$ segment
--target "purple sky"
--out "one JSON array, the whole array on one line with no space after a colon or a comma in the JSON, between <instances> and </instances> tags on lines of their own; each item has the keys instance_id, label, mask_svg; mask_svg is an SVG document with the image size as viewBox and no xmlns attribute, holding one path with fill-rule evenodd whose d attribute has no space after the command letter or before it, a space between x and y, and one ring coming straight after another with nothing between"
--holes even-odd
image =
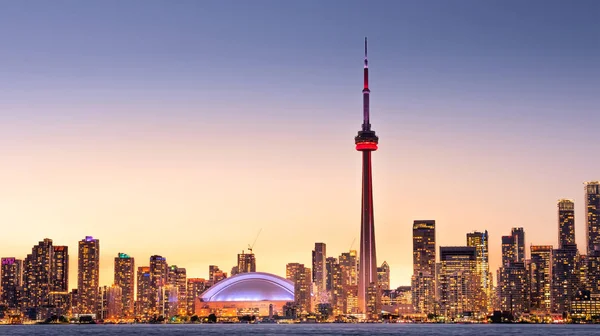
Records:
<instances>
[{"instance_id":1,"label":"purple sky","mask_svg":"<svg viewBox=\"0 0 600 336\"><path fill-rule=\"evenodd\" d=\"M0 223L20 229L0 238L0 255L24 257L34 243L46 237L70 246L74 266L76 241L90 234L102 240L103 284L112 281L112 258L119 252L130 253L141 267L151 254L163 254L169 262L188 267L190 276L206 276L209 262L229 271L236 256L263 227L256 250L259 270L283 274L286 262L309 262L313 242L326 241L329 255L339 256L359 234L360 155L353 151L353 138L361 123L362 46L364 35L369 37L372 126L380 137L380 150L374 154L375 217L379 262L387 260L392 269L392 285L407 284L411 274L411 225L413 219L437 219L439 245L463 245L467 231L489 229L493 268L499 263L500 237L514 226L525 226L527 244L557 244L556 199L575 198L578 243L584 251L583 181L600 179L598 133L600 97L600 3L593 1L104 1L5 1L0 12L0 152Z\"/></svg>"}]
</instances>

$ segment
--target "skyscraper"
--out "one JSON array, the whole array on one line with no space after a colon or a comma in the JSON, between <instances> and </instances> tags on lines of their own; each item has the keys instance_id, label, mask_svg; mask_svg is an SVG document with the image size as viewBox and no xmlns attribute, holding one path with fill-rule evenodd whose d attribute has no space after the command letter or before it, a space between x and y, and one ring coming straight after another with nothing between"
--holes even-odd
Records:
<instances>
[{"instance_id":1,"label":"skyscraper","mask_svg":"<svg viewBox=\"0 0 600 336\"><path fill-rule=\"evenodd\" d=\"M415 220L413 224L413 274L411 278L412 301L414 312L420 314L427 314L434 312L435 296L436 264L436 255L435 224L435 220Z\"/></svg>"},{"instance_id":2,"label":"skyscraper","mask_svg":"<svg viewBox=\"0 0 600 336\"><path fill-rule=\"evenodd\" d=\"M438 276L438 282L440 301L440 307L442 314L449 318L453 318L463 314L465 312L475 312L476 303L476 299L480 290L479 282L477 279L476 247L440 247L440 272Z\"/></svg>"},{"instance_id":3,"label":"skyscraper","mask_svg":"<svg viewBox=\"0 0 600 336\"><path fill-rule=\"evenodd\" d=\"M575 232L574 209L574 201L567 199L562 199L558 201L558 234L559 248L562 248L567 245L572 245L576 244L575 239Z\"/></svg>"},{"instance_id":4,"label":"skyscraper","mask_svg":"<svg viewBox=\"0 0 600 336\"><path fill-rule=\"evenodd\" d=\"M247 254L242 251L242 253L237 255L237 274L244 273L252 272L256 272L256 261L255 256L252 252Z\"/></svg>"},{"instance_id":5,"label":"skyscraper","mask_svg":"<svg viewBox=\"0 0 600 336\"><path fill-rule=\"evenodd\" d=\"M161 314L164 301L163 290L168 281L168 265L165 257L157 255L150 256L150 285L151 297L149 301L151 314Z\"/></svg>"},{"instance_id":6,"label":"skyscraper","mask_svg":"<svg viewBox=\"0 0 600 336\"><path fill-rule=\"evenodd\" d=\"M327 298L326 291L326 282L327 278L326 259L326 243L315 243L315 248L312 252L312 280L314 284L315 282L317 293L317 303L327 303L323 300Z\"/></svg>"},{"instance_id":7,"label":"skyscraper","mask_svg":"<svg viewBox=\"0 0 600 336\"><path fill-rule=\"evenodd\" d=\"M187 299L187 315L193 315L195 310L195 304L196 298L199 298L206 288L207 282L205 279L199 278L188 278L187 281L187 287L186 291Z\"/></svg>"},{"instance_id":8,"label":"skyscraper","mask_svg":"<svg viewBox=\"0 0 600 336\"><path fill-rule=\"evenodd\" d=\"M334 281L333 274L336 264L339 269L339 264L336 258L334 257L327 257L326 260L326 289L328 292L332 290Z\"/></svg>"},{"instance_id":9,"label":"skyscraper","mask_svg":"<svg viewBox=\"0 0 600 336\"><path fill-rule=\"evenodd\" d=\"M150 267L147 266L143 267L138 267L137 274L137 287L136 312L136 316L143 317L148 317L150 314L151 305L151 301L154 296L152 295Z\"/></svg>"},{"instance_id":10,"label":"skyscraper","mask_svg":"<svg viewBox=\"0 0 600 336\"><path fill-rule=\"evenodd\" d=\"M365 38L364 77L363 100L363 122L362 127L355 139L356 150L362 152L362 191L361 224L358 293L358 306L360 312L366 314L368 319L375 319L379 316L378 295L373 307L367 307L367 294L369 286L378 289L377 280L377 268L375 238L372 184L372 175L371 152L377 150L378 138L373 130L371 130L369 105L370 92L368 82L367 38Z\"/></svg>"},{"instance_id":11,"label":"skyscraper","mask_svg":"<svg viewBox=\"0 0 600 336\"><path fill-rule=\"evenodd\" d=\"M587 254L590 256L595 249L600 250L600 181L585 182L585 191L587 222L586 228L587 238Z\"/></svg>"},{"instance_id":12,"label":"skyscraper","mask_svg":"<svg viewBox=\"0 0 600 336\"><path fill-rule=\"evenodd\" d=\"M511 236L503 236L501 237L502 241L502 252L501 256L502 260L502 266L506 266L512 262L516 261L516 254L515 241L514 236L510 235Z\"/></svg>"},{"instance_id":13,"label":"skyscraper","mask_svg":"<svg viewBox=\"0 0 600 336\"><path fill-rule=\"evenodd\" d=\"M184 316L187 312L187 272L185 268L179 267L175 265L171 265L169 268L169 284L172 286L177 288L177 300L178 304L177 309L177 314ZM171 290L171 293L175 292Z\"/></svg>"},{"instance_id":14,"label":"skyscraper","mask_svg":"<svg viewBox=\"0 0 600 336\"><path fill-rule=\"evenodd\" d=\"M53 248L53 243L51 239L46 238L37 245L32 248L32 253L27 256L24 262L23 287L23 308L37 308L48 303L48 297L51 286L50 282L52 270L51 266L54 249Z\"/></svg>"},{"instance_id":15,"label":"skyscraper","mask_svg":"<svg viewBox=\"0 0 600 336\"><path fill-rule=\"evenodd\" d=\"M529 306L529 303L527 299L527 274L525 264L526 263L514 261L500 268L498 282L500 297L500 307L502 311L508 311L515 315L518 315L528 310Z\"/></svg>"},{"instance_id":16,"label":"skyscraper","mask_svg":"<svg viewBox=\"0 0 600 336\"><path fill-rule=\"evenodd\" d=\"M467 246L474 247L476 248L476 257L477 277L480 283L481 290L480 294L482 294L480 298L477 298L479 307L479 310L489 311L490 307L491 286L489 266L488 231L487 230L483 232L477 232L467 233Z\"/></svg>"},{"instance_id":17,"label":"skyscraper","mask_svg":"<svg viewBox=\"0 0 600 336\"><path fill-rule=\"evenodd\" d=\"M99 240L87 235L83 240L79 241L78 250L78 285L79 305L78 310L79 314L97 314L100 307L99 282L99 260L100 253Z\"/></svg>"},{"instance_id":18,"label":"skyscraper","mask_svg":"<svg viewBox=\"0 0 600 336\"><path fill-rule=\"evenodd\" d=\"M304 266L304 264L294 263L288 263L286 266L286 278L294 282L295 292L295 302L299 310L303 314L309 314L312 310L312 274L311 269Z\"/></svg>"},{"instance_id":19,"label":"skyscraper","mask_svg":"<svg viewBox=\"0 0 600 336\"><path fill-rule=\"evenodd\" d=\"M526 255L525 250L526 252L525 245L525 235L524 231L522 227L517 227L519 228L512 228L511 233L511 234L514 238L515 250L515 261L520 262L525 262Z\"/></svg>"},{"instance_id":20,"label":"skyscraper","mask_svg":"<svg viewBox=\"0 0 600 336\"><path fill-rule=\"evenodd\" d=\"M381 266L377 268L378 276L378 283L380 287L381 290L389 290L390 288L390 269L389 264L385 261L384 261Z\"/></svg>"},{"instance_id":21,"label":"skyscraper","mask_svg":"<svg viewBox=\"0 0 600 336\"><path fill-rule=\"evenodd\" d=\"M22 285L23 273L23 261L15 258L1 258L0 280L1 294L0 304L4 304L9 308L17 308L19 305L19 297L18 293L19 289Z\"/></svg>"},{"instance_id":22,"label":"skyscraper","mask_svg":"<svg viewBox=\"0 0 600 336\"><path fill-rule=\"evenodd\" d=\"M577 266L579 259L579 254L576 245L567 245L563 248L553 250L552 263L552 311L558 313L563 313L569 311L571 302L574 297L579 286L579 275L577 271Z\"/></svg>"},{"instance_id":23,"label":"skyscraper","mask_svg":"<svg viewBox=\"0 0 600 336\"><path fill-rule=\"evenodd\" d=\"M550 245L532 245L531 248L530 271L530 310L535 311L550 312L551 306L551 293L552 275L551 271L552 265L552 255L553 247Z\"/></svg>"},{"instance_id":24,"label":"skyscraper","mask_svg":"<svg viewBox=\"0 0 600 336\"><path fill-rule=\"evenodd\" d=\"M121 292L120 296L122 300L122 304L121 304L123 316L130 317L134 317L134 303L135 267L134 258L124 253L119 253L117 257L115 257L114 264L114 285L121 287Z\"/></svg>"},{"instance_id":25,"label":"skyscraper","mask_svg":"<svg viewBox=\"0 0 600 336\"><path fill-rule=\"evenodd\" d=\"M68 292L68 287L69 263L68 246L53 246L53 252L51 270L51 286L50 290L57 292Z\"/></svg>"}]
</instances>

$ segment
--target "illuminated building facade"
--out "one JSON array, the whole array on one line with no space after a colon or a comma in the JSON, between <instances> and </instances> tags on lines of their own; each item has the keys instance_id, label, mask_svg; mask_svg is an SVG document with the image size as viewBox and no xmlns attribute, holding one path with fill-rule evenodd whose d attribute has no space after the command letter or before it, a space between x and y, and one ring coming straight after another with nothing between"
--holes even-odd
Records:
<instances>
[{"instance_id":1,"label":"illuminated building facade","mask_svg":"<svg viewBox=\"0 0 600 336\"><path fill-rule=\"evenodd\" d=\"M186 291L187 299L187 315L193 315L195 310L195 306L196 298L199 298L206 289L207 285L207 281L202 278L188 278L187 281L187 287Z\"/></svg>"},{"instance_id":2,"label":"illuminated building facade","mask_svg":"<svg viewBox=\"0 0 600 336\"><path fill-rule=\"evenodd\" d=\"M600 251L600 181L585 182L585 191L587 223L586 227L587 239L587 254L592 255L594 250Z\"/></svg>"},{"instance_id":3,"label":"illuminated building facade","mask_svg":"<svg viewBox=\"0 0 600 336\"><path fill-rule=\"evenodd\" d=\"M37 308L48 304L48 296L51 289L51 284L50 282L52 270L51 269L53 253L53 244L52 240L47 238L37 244L32 249L32 253L27 256L24 261L23 286L23 308Z\"/></svg>"},{"instance_id":4,"label":"illuminated building facade","mask_svg":"<svg viewBox=\"0 0 600 336\"><path fill-rule=\"evenodd\" d=\"M4 304L9 308L17 308L19 305L19 290L22 285L23 273L23 261L15 258L1 258L0 279L0 288L1 286L0 304Z\"/></svg>"},{"instance_id":5,"label":"illuminated building facade","mask_svg":"<svg viewBox=\"0 0 600 336\"><path fill-rule=\"evenodd\" d=\"M124 253L118 253L118 256L114 260L114 285L121 287L122 309L123 316L128 317L134 317L134 309L135 303L134 299L135 289L135 263L134 258Z\"/></svg>"},{"instance_id":6,"label":"illuminated building facade","mask_svg":"<svg viewBox=\"0 0 600 336\"><path fill-rule=\"evenodd\" d=\"M104 289L104 294L106 307L105 311L105 319L113 320L117 320L126 315L123 304L125 302L123 298L123 291L121 287L117 285L113 284L113 285Z\"/></svg>"},{"instance_id":7,"label":"illuminated building facade","mask_svg":"<svg viewBox=\"0 0 600 336\"><path fill-rule=\"evenodd\" d=\"M242 253L237 255L237 272L235 273L241 273L256 272L256 261L255 254L251 253L246 254L243 250Z\"/></svg>"},{"instance_id":8,"label":"illuminated building facade","mask_svg":"<svg viewBox=\"0 0 600 336\"><path fill-rule=\"evenodd\" d=\"M310 268L304 266L304 264L294 263L289 263L286 267L286 279L291 281L294 285L294 299L300 314L307 314L312 312L312 273Z\"/></svg>"},{"instance_id":9,"label":"illuminated building facade","mask_svg":"<svg viewBox=\"0 0 600 336\"><path fill-rule=\"evenodd\" d=\"M235 275L222 281L208 289L196 300L195 309L195 314L199 316L207 316L212 313L220 317L235 317L247 315L253 315L259 317L266 317L272 314L283 315L283 307L289 302L294 301L295 297L294 293L295 287L293 282L272 274L260 272L252 272ZM310 268L305 268L303 273L307 281L312 283Z\"/></svg>"},{"instance_id":10,"label":"illuminated building facade","mask_svg":"<svg viewBox=\"0 0 600 336\"><path fill-rule=\"evenodd\" d=\"M157 255L150 256L150 285L151 297L149 301L150 305L150 313L153 314L160 315L163 310L164 299L163 292L163 288L168 282L168 265L165 257Z\"/></svg>"},{"instance_id":11,"label":"illuminated building facade","mask_svg":"<svg viewBox=\"0 0 600 336\"><path fill-rule=\"evenodd\" d=\"M491 309L489 300L491 295L491 284L489 266L489 260L488 233L487 230L483 232L476 232L467 233L467 246L475 247L476 251L476 259L477 277L480 283L481 291L479 292L480 296L477 299L477 311L488 311Z\"/></svg>"},{"instance_id":12,"label":"illuminated building facade","mask_svg":"<svg viewBox=\"0 0 600 336\"><path fill-rule=\"evenodd\" d=\"M381 266L377 268L378 278L378 283L381 290L389 290L390 288L390 268L387 262L385 261L384 261Z\"/></svg>"},{"instance_id":13,"label":"illuminated building facade","mask_svg":"<svg viewBox=\"0 0 600 336\"><path fill-rule=\"evenodd\" d=\"M439 287L440 311L445 317L451 319L461 317L466 313L470 313L474 312L476 299L480 290L479 282L477 276L476 247L460 247L440 247L440 271L438 278L437 286Z\"/></svg>"},{"instance_id":14,"label":"illuminated building facade","mask_svg":"<svg viewBox=\"0 0 600 336\"><path fill-rule=\"evenodd\" d=\"M330 293L333 289L333 285L334 281L333 273L336 266L336 264L339 269L339 264L336 257L327 257L326 260L326 291Z\"/></svg>"},{"instance_id":15,"label":"illuminated building facade","mask_svg":"<svg viewBox=\"0 0 600 336\"><path fill-rule=\"evenodd\" d=\"M558 231L559 235L559 248L562 248L567 245L575 245L575 231L574 208L574 201L567 199L562 199L558 201L558 221L559 227Z\"/></svg>"},{"instance_id":16,"label":"illuminated building facade","mask_svg":"<svg viewBox=\"0 0 600 336\"><path fill-rule=\"evenodd\" d=\"M51 269L51 283L50 290L58 292L68 292L69 278L69 263L68 246L53 246L53 251Z\"/></svg>"},{"instance_id":17,"label":"illuminated building facade","mask_svg":"<svg viewBox=\"0 0 600 336\"><path fill-rule=\"evenodd\" d=\"M514 261L500 268L498 283L500 296L500 309L503 311L510 312L514 315L519 315L529 310L527 285L528 275L526 267L524 262L520 262Z\"/></svg>"},{"instance_id":18,"label":"illuminated building facade","mask_svg":"<svg viewBox=\"0 0 600 336\"><path fill-rule=\"evenodd\" d=\"M327 298L326 283L327 279L326 256L326 243L315 243L315 248L312 252L312 280L316 287L316 293L318 303L327 303Z\"/></svg>"},{"instance_id":19,"label":"illuminated building facade","mask_svg":"<svg viewBox=\"0 0 600 336\"><path fill-rule=\"evenodd\" d=\"M78 292L79 298L78 303L79 305L77 310L79 314L98 314L98 310L100 306L99 287L99 273L100 251L99 240L87 235L83 240L79 241L78 250Z\"/></svg>"},{"instance_id":20,"label":"illuminated building facade","mask_svg":"<svg viewBox=\"0 0 600 336\"><path fill-rule=\"evenodd\" d=\"M552 260L553 246L549 245L532 245L530 249L531 253L530 266L530 311L546 312L550 312L551 308L552 282L552 275L551 271L552 267Z\"/></svg>"},{"instance_id":21,"label":"illuminated building facade","mask_svg":"<svg viewBox=\"0 0 600 336\"><path fill-rule=\"evenodd\" d=\"M373 130L371 130L369 105L370 92L368 78L367 41L365 37L364 79L363 98L363 122L362 127L355 139L356 150L362 152L362 190L361 223L359 269L358 286L358 305L360 313L377 312L380 310L378 306L379 295L376 295L376 300L372 301L367 298L367 293L372 285L378 290L377 279L377 269L373 205L371 153L377 149L378 143L378 138ZM378 319L378 313L367 315L367 319ZM373 307L366 307L370 300L375 306Z\"/></svg>"},{"instance_id":22,"label":"illuminated building facade","mask_svg":"<svg viewBox=\"0 0 600 336\"><path fill-rule=\"evenodd\" d=\"M569 311L571 301L576 294L576 292L579 287L579 278L577 270L579 257L578 251L576 245L568 245L560 249L553 250L552 263L552 311L556 313L561 313Z\"/></svg>"},{"instance_id":23,"label":"illuminated building facade","mask_svg":"<svg viewBox=\"0 0 600 336\"><path fill-rule=\"evenodd\" d=\"M413 223L413 247L412 251L413 257L413 274L411 280L413 311L418 314L427 314L433 312L436 298L435 282L436 278L436 251L435 220L415 220Z\"/></svg>"},{"instance_id":24,"label":"illuminated building facade","mask_svg":"<svg viewBox=\"0 0 600 336\"><path fill-rule=\"evenodd\" d=\"M178 267L175 265L171 265L169 268L169 285L173 286L177 288L177 292L178 298L177 297L178 306L174 315L182 315L182 316L187 314L187 273L185 268ZM174 302L171 298L169 302ZM169 293L173 293L172 289Z\"/></svg>"},{"instance_id":25,"label":"illuminated building facade","mask_svg":"<svg viewBox=\"0 0 600 336\"><path fill-rule=\"evenodd\" d=\"M600 251L596 250L591 252L591 254L587 256L587 282L589 290L590 290L591 294L600 294Z\"/></svg>"},{"instance_id":26,"label":"illuminated building facade","mask_svg":"<svg viewBox=\"0 0 600 336\"><path fill-rule=\"evenodd\" d=\"M222 271L218 266L214 265L209 265L209 286L211 286L227 278L227 273Z\"/></svg>"},{"instance_id":27,"label":"illuminated building facade","mask_svg":"<svg viewBox=\"0 0 600 336\"><path fill-rule=\"evenodd\" d=\"M521 226L517 228L512 228L511 233L512 237L514 237L515 251L515 261L520 262L525 262L526 256L525 239L525 235L524 230Z\"/></svg>"},{"instance_id":28,"label":"illuminated building facade","mask_svg":"<svg viewBox=\"0 0 600 336\"><path fill-rule=\"evenodd\" d=\"M136 315L143 318L147 318L150 314L151 310L151 301L157 295L153 295L151 283L150 267L146 266L144 267L138 267L137 272L137 288L136 311Z\"/></svg>"}]
</instances>

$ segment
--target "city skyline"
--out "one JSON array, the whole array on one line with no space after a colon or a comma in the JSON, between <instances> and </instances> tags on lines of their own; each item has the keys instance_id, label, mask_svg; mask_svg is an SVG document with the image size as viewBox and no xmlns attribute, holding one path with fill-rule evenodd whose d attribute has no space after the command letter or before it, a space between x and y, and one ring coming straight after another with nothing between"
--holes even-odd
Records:
<instances>
[{"instance_id":1,"label":"city skyline","mask_svg":"<svg viewBox=\"0 0 600 336\"><path fill-rule=\"evenodd\" d=\"M461 245L467 232L489 230L490 270L500 266L500 239L514 227L523 227L527 235L525 252L531 244L557 246L556 201L563 198L574 199L576 242L582 254L586 249L583 182L598 179L599 158L594 156L597 116L600 52L589 29L595 20L582 1L566 11L554 2L544 2L543 17L531 15L535 0L508 13L499 4L439 5L452 15L444 16L426 5L402 4L365 8L351 1L334 26L325 21L339 8L314 2L290 5L264 2L234 11L232 15L252 14L227 30L210 29L211 24L222 27L230 6L185 4L168 9L156 3L140 10L124 3L116 15L109 5L94 3L91 10L75 5L71 15L41 3L48 11L26 12L11 4L4 11L13 17L0 20L0 28L17 33L1 40L12 47L0 56L0 69L10 79L0 86L0 130L0 154L9 160L0 169L7 178L0 193L0 223L20 229L0 238L0 255L23 260L33 244L50 237L56 245L71 246L69 288L76 288L76 243L88 235L103 241L100 259L100 285L111 284L113 261L120 251L136 258L139 266L156 253L187 269L189 276L208 278L207 265L220 265L226 272L237 263L236 254L245 249L260 228L264 231L255 248L258 270L281 275L289 261L311 266L310 251L316 241L326 243L331 256L347 252L354 239L359 240L357 210L360 206L360 162L348 144L348 135L356 131L361 99L355 85L360 81L362 35L368 35L373 46L373 108L377 116L377 133L386 139L373 164L379 262L388 261L393 287L410 284L412 273L412 223L419 219L436 220L437 246ZM317 13L315 26L296 32L282 24L291 10L304 20ZM140 16L138 28L116 33L134 12ZM470 28L480 21L509 22L508 27L486 26L478 33ZM388 20L356 22L363 9L372 17L382 16ZM568 28L552 25L554 19L566 20ZM158 12L165 21L152 28ZM465 9L471 16L466 22L460 12ZM121 52L110 53L112 42Z\"/></svg>"}]
</instances>

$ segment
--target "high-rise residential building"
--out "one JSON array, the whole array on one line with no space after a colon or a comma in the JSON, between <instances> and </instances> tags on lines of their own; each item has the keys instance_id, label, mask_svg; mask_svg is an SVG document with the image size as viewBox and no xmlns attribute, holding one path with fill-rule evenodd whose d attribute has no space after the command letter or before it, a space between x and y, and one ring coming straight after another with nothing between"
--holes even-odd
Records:
<instances>
[{"instance_id":1,"label":"high-rise residential building","mask_svg":"<svg viewBox=\"0 0 600 336\"><path fill-rule=\"evenodd\" d=\"M150 309L151 314L161 315L164 301L163 288L168 282L168 266L166 258L158 255L154 255L150 257L150 286L151 290Z\"/></svg>"},{"instance_id":2,"label":"high-rise residential building","mask_svg":"<svg viewBox=\"0 0 600 336\"><path fill-rule=\"evenodd\" d=\"M339 258L339 262L342 274L342 284L345 286L358 285L358 260L356 250L352 250L341 254Z\"/></svg>"},{"instance_id":3,"label":"high-rise residential building","mask_svg":"<svg viewBox=\"0 0 600 336\"><path fill-rule=\"evenodd\" d=\"M169 284L177 288L177 303L178 301L177 311L176 315L180 315L183 316L187 314L187 273L185 268L178 267L175 265L169 266ZM172 296L174 292L172 289L169 294Z\"/></svg>"},{"instance_id":4,"label":"high-rise residential building","mask_svg":"<svg viewBox=\"0 0 600 336\"><path fill-rule=\"evenodd\" d=\"M333 276L334 268L336 267L336 263L337 264L339 268L339 264L336 257L327 257L326 260L326 291L331 292L333 288L334 279Z\"/></svg>"},{"instance_id":5,"label":"high-rise residential building","mask_svg":"<svg viewBox=\"0 0 600 336\"><path fill-rule=\"evenodd\" d=\"M195 311L195 306L196 298L200 297L207 287L207 280L200 278L188 278L187 281L186 296L187 294L187 314L191 316Z\"/></svg>"},{"instance_id":6,"label":"high-rise residential building","mask_svg":"<svg viewBox=\"0 0 600 336\"><path fill-rule=\"evenodd\" d=\"M478 311L489 311L491 307L490 305L491 287L489 264L489 252L488 243L489 239L487 230L483 232L476 232L467 233L467 246L475 247L476 251L476 260L477 276L481 289L481 296L477 298Z\"/></svg>"},{"instance_id":7,"label":"high-rise residential building","mask_svg":"<svg viewBox=\"0 0 600 336\"><path fill-rule=\"evenodd\" d=\"M501 256L502 260L502 266L506 266L510 263L516 261L516 254L515 241L514 236L511 235L507 236L503 236L501 237L502 241L502 252Z\"/></svg>"},{"instance_id":8,"label":"high-rise residential building","mask_svg":"<svg viewBox=\"0 0 600 336\"><path fill-rule=\"evenodd\" d=\"M500 306L501 310L510 312L514 315L519 315L528 310L529 306L527 296L527 281L528 276L526 267L524 262L514 261L500 268L498 282Z\"/></svg>"},{"instance_id":9,"label":"high-rise residential building","mask_svg":"<svg viewBox=\"0 0 600 336\"><path fill-rule=\"evenodd\" d=\"M53 246L53 252L51 270L51 286L50 290L57 292L68 292L69 278L69 263L68 246Z\"/></svg>"},{"instance_id":10,"label":"high-rise residential building","mask_svg":"<svg viewBox=\"0 0 600 336\"><path fill-rule=\"evenodd\" d=\"M312 280L316 287L316 293L318 303L327 303L327 299L326 282L327 278L326 259L326 244L324 243L317 242L313 251L312 252Z\"/></svg>"},{"instance_id":11,"label":"high-rise residential building","mask_svg":"<svg viewBox=\"0 0 600 336\"><path fill-rule=\"evenodd\" d=\"M435 275L436 252L435 226L435 220L415 220L413 224L413 274L420 273L429 274L433 276Z\"/></svg>"},{"instance_id":12,"label":"high-rise residential building","mask_svg":"<svg viewBox=\"0 0 600 336\"><path fill-rule=\"evenodd\" d=\"M435 303L436 257L435 220L415 220L413 223L413 274L411 278L411 285L413 309L415 313L424 315L433 312Z\"/></svg>"},{"instance_id":13,"label":"high-rise residential building","mask_svg":"<svg viewBox=\"0 0 600 336\"><path fill-rule=\"evenodd\" d=\"M124 309L123 304L124 303L123 296L123 291L121 287L115 284L112 285L112 286L105 288L104 292L105 292L106 309L106 314L105 319L113 320L117 320L126 315L126 313L122 310Z\"/></svg>"},{"instance_id":14,"label":"high-rise residential building","mask_svg":"<svg viewBox=\"0 0 600 336\"><path fill-rule=\"evenodd\" d=\"M600 251L600 181L591 181L585 183L586 215L586 218L587 255L592 255L592 251L596 250Z\"/></svg>"},{"instance_id":15,"label":"high-rise residential building","mask_svg":"<svg viewBox=\"0 0 600 336\"><path fill-rule=\"evenodd\" d=\"M244 251L242 251L242 253L237 255L237 274L243 273L256 272L256 263L255 254L251 253L244 253Z\"/></svg>"},{"instance_id":16,"label":"high-rise residential building","mask_svg":"<svg viewBox=\"0 0 600 336\"><path fill-rule=\"evenodd\" d=\"M574 201L567 199L562 199L558 201L558 236L559 248L562 248L567 245L572 245L576 244L575 239L575 231L574 208Z\"/></svg>"},{"instance_id":17,"label":"high-rise residential building","mask_svg":"<svg viewBox=\"0 0 600 336\"><path fill-rule=\"evenodd\" d=\"M385 260L377 270L378 274L378 283L380 287L381 290L389 290L390 288L390 268L387 262Z\"/></svg>"},{"instance_id":18,"label":"high-rise residential building","mask_svg":"<svg viewBox=\"0 0 600 336\"><path fill-rule=\"evenodd\" d=\"M119 286L121 289L122 304L121 304L123 316L128 317L133 317L135 304L134 298L135 290L135 265L134 258L124 253L118 253L118 255L114 261L114 285Z\"/></svg>"},{"instance_id":19,"label":"high-rise residential building","mask_svg":"<svg viewBox=\"0 0 600 336\"><path fill-rule=\"evenodd\" d=\"M579 288L579 276L577 271L579 258L578 250L576 245L568 245L563 248L553 250L552 263L552 311L556 313L562 313L569 311L571 302Z\"/></svg>"},{"instance_id":20,"label":"high-rise residential building","mask_svg":"<svg viewBox=\"0 0 600 336\"><path fill-rule=\"evenodd\" d=\"M378 142L378 138L375 133L371 128L370 119L369 102L370 92L368 78L367 41L365 37L364 79L363 94L363 122L362 127L355 139L356 150L362 152L362 193L361 216L361 224L358 290L358 303L359 311L367 315L366 318L370 320L374 320L379 318L379 295L375 295L375 300L371 300L374 306L366 307L369 301L368 294L369 288L373 287L378 291L377 278L376 244L374 225L373 195L372 188L372 176L371 153L377 150Z\"/></svg>"},{"instance_id":21,"label":"high-rise residential building","mask_svg":"<svg viewBox=\"0 0 600 336\"><path fill-rule=\"evenodd\" d=\"M553 246L549 245L532 245L530 249L531 253L530 266L530 290L529 288L530 308L531 311L550 312L551 307L552 283L552 275L551 271L552 267L552 256Z\"/></svg>"},{"instance_id":22,"label":"high-rise residential building","mask_svg":"<svg viewBox=\"0 0 600 336\"><path fill-rule=\"evenodd\" d=\"M514 238L515 250L515 261L520 262L525 262L526 256L525 239L525 235L524 231L522 227L517 227L519 228L512 228L511 233L511 234Z\"/></svg>"},{"instance_id":23,"label":"high-rise residential building","mask_svg":"<svg viewBox=\"0 0 600 336\"><path fill-rule=\"evenodd\" d=\"M311 269L304 266L304 264L294 263L288 263L286 266L286 278L294 282L295 292L295 302L301 314L307 314L312 312L312 274Z\"/></svg>"},{"instance_id":24,"label":"high-rise residential building","mask_svg":"<svg viewBox=\"0 0 600 336\"><path fill-rule=\"evenodd\" d=\"M1 258L0 281L0 286L1 290L0 303L5 305L9 308L17 308L19 305L19 290L22 285L23 275L23 261L13 257L11 258Z\"/></svg>"},{"instance_id":25,"label":"high-rise residential building","mask_svg":"<svg viewBox=\"0 0 600 336\"><path fill-rule=\"evenodd\" d=\"M27 256L24 262L23 285L23 308L37 308L48 304L48 297L51 287L50 281L52 272L51 268L54 249L53 248L53 243L51 239L46 238L37 245L32 248L32 253Z\"/></svg>"},{"instance_id":26,"label":"high-rise residential building","mask_svg":"<svg viewBox=\"0 0 600 336\"><path fill-rule=\"evenodd\" d=\"M220 270L218 266L214 265L209 265L209 286L212 286L224 279L227 278L227 273Z\"/></svg>"},{"instance_id":27,"label":"high-rise residential building","mask_svg":"<svg viewBox=\"0 0 600 336\"><path fill-rule=\"evenodd\" d=\"M591 294L598 295L600 294L600 250L595 250L591 254L587 256L587 284Z\"/></svg>"},{"instance_id":28,"label":"high-rise residential building","mask_svg":"<svg viewBox=\"0 0 600 336\"><path fill-rule=\"evenodd\" d=\"M480 290L479 282L477 279L476 247L459 246L461 247L440 247L440 272L438 276L437 286L439 287L439 301L441 313L448 318L454 318L459 317L466 313L481 313L475 311L476 305L476 299Z\"/></svg>"},{"instance_id":29,"label":"high-rise residential building","mask_svg":"<svg viewBox=\"0 0 600 336\"><path fill-rule=\"evenodd\" d=\"M78 291L79 299L78 314L98 314L98 310L100 306L99 286L100 247L99 240L87 235L83 240L79 241L78 250Z\"/></svg>"},{"instance_id":30,"label":"high-rise residential building","mask_svg":"<svg viewBox=\"0 0 600 336\"><path fill-rule=\"evenodd\" d=\"M157 295L153 295L151 278L150 267L146 266L144 267L138 267L137 272L137 293L136 306L135 308L136 312L136 316L146 318L150 315L151 311L151 302Z\"/></svg>"},{"instance_id":31,"label":"high-rise residential building","mask_svg":"<svg viewBox=\"0 0 600 336\"><path fill-rule=\"evenodd\" d=\"M160 315L164 316L167 320L179 314L181 305L178 285L167 284L161 288L161 295L163 296L161 300L162 304L160 308Z\"/></svg>"}]
</instances>

